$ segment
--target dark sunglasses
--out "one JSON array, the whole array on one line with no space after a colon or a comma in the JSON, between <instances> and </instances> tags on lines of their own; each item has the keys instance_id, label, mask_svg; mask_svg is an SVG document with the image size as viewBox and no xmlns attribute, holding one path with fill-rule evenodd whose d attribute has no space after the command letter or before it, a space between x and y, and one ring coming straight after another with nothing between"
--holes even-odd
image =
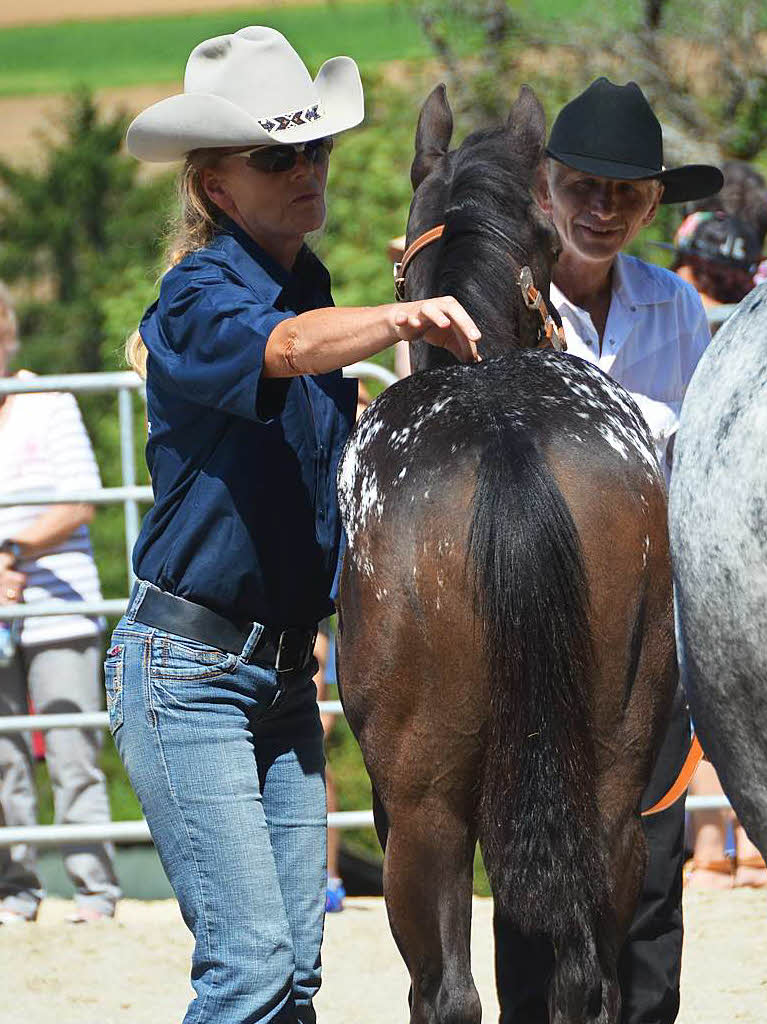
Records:
<instances>
[{"instance_id":1,"label":"dark sunglasses","mask_svg":"<svg viewBox=\"0 0 767 1024\"><path fill-rule=\"evenodd\" d=\"M239 154L234 154L245 158L248 165L259 171L266 173L279 173L289 171L296 166L299 154L302 153L310 164L316 164L326 161L333 148L333 137L327 137L299 144L289 144L259 147L247 153Z\"/></svg>"}]
</instances>

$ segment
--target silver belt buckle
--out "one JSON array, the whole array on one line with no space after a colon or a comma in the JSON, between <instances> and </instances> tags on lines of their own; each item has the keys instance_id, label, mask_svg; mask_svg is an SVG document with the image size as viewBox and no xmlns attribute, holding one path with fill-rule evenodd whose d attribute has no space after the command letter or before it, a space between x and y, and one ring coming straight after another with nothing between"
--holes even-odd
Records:
<instances>
[{"instance_id":1,"label":"silver belt buckle","mask_svg":"<svg viewBox=\"0 0 767 1024\"><path fill-rule=\"evenodd\" d=\"M277 672L285 672L304 667L308 662L313 651L317 633L316 629L308 632L307 638L300 651L300 660L296 659L290 664L283 667L283 662L292 648L290 638L298 632L302 633L307 632L299 627L289 627L280 634L275 662L275 668Z\"/></svg>"}]
</instances>

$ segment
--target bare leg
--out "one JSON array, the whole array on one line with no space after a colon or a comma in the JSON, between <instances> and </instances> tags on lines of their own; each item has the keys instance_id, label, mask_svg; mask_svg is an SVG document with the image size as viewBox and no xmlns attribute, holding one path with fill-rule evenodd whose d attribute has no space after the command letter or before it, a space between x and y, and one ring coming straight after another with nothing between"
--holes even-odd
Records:
<instances>
[{"instance_id":1,"label":"bare leg","mask_svg":"<svg viewBox=\"0 0 767 1024\"><path fill-rule=\"evenodd\" d=\"M320 631L317 636L314 653L318 663L318 670L314 678L317 689L317 698L319 702L328 700L328 688L327 681L330 646L326 632ZM327 837L327 856L328 900L331 900L331 887L336 888L342 884L339 872L340 832L335 828L328 828ZM325 776L326 800L328 813L338 811L336 788L332 771L326 759ZM325 741L329 737L335 723L335 716L331 714L321 714L321 720ZM328 902L326 910L342 910L342 890L337 902Z\"/></svg>"},{"instance_id":2,"label":"bare leg","mask_svg":"<svg viewBox=\"0 0 767 1024\"><path fill-rule=\"evenodd\" d=\"M750 840L742 825L736 822L735 835L736 857L737 868L734 883L736 887L743 887L762 888L767 886L767 870L764 859L757 848Z\"/></svg>"},{"instance_id":3,"label":"bare leg","mask_svg":"<svg viewBox=\"0 0 767 1024\"><path fill-rule=\"evenodd\" d=\"M327 869L329 878L339 878L339 862L340 834L338 828L329 828L327 843ZM325 776L328 812L334 812L338 810L336 790L333 774L330 769L326 766Z\"/></svg>"},{"instance_id":4,"label":"bare leg","mask_svg":"<svg viewBox=\"0 0 767 1024\"><path fill-rule=\"evenodd\" d=\"M732 889L732 865L725 853L727 826L733 815L729 810L713 810L692 811L693 864L686 883L689 889ZM713 765L702 761L690 786L690 794L695 795L722 795L723 791Z\"/></svg>"}]
</instances>

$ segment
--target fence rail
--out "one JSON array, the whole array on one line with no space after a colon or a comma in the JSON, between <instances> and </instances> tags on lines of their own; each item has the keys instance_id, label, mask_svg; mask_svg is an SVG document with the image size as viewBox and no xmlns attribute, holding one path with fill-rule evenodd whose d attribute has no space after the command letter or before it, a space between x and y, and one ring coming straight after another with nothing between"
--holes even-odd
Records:
<instances>
[{"instance_id":1,"label":"fence rail","mask_svg":"<svg viewBox=\"0 0 767 1024\"><path fill-rule=\"evenodd\" d=\"M150 503L154 500L151 486L130 486L84 490L60 490L44 493L39 491L15 492L11 495L0 496L0 508L27 505L80 504L106 504L130 501L141 501Z\"/></svg>"},{"instance_id":2,"label":"fence rail","mask_svg":"<svg viewBox=\"0 0 767 1024\"><path fill-rule=\"evenodd\" d=\"M55 846L80 845L84 843L111 842L118 844L134 844L151 842L151 835L146 820L135 820L104 823L93 825L53 825L26 827L6 826L0 829L0 848L6 848L20 844L29 844L39 848ZM344 812L329 812L328 817L328 826L341 829L373 826L373 811L348 811Z\"/></svg>"}]
</instances>

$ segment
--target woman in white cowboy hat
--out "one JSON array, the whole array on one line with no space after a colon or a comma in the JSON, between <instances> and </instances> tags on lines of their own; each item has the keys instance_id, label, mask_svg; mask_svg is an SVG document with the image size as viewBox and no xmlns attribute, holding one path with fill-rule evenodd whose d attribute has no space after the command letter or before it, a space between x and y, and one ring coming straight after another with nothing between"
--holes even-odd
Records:
<instances>
[{"instance_id":1,"label":"woman in white cowboy hat","mask_svg":"<svg viewBox=\"0 0 767 1024\"><path fill-rule=\"evenodd\" d=\"M147 453L156 498L133 553L137 583L106 657L109 722L184 916L196 939L191 980L197 992L185 1023L314 1022L312 1001L320 982L320 951L326 886L322 731L316 700L312 652L317 622L330 613L341 535L335 496L335 469L354 418L356 383L343 380L340 368L418 334L466 361L476 359L477 329L460 305L450 298L361 309L333 309L327 271L304 244L304 235L323 223L325 186L333 135L362 121L363 96L356 64L345 56L326 61L314 81L284 37L268 28L250 27L197 45L188 60L184 92L140 113L128 130L127 147L138 158L161 161L183 158L180 232L156 302L147 310L131 346L134 365L146 364L149 434Z\"/></svg>"}]
</instances>

